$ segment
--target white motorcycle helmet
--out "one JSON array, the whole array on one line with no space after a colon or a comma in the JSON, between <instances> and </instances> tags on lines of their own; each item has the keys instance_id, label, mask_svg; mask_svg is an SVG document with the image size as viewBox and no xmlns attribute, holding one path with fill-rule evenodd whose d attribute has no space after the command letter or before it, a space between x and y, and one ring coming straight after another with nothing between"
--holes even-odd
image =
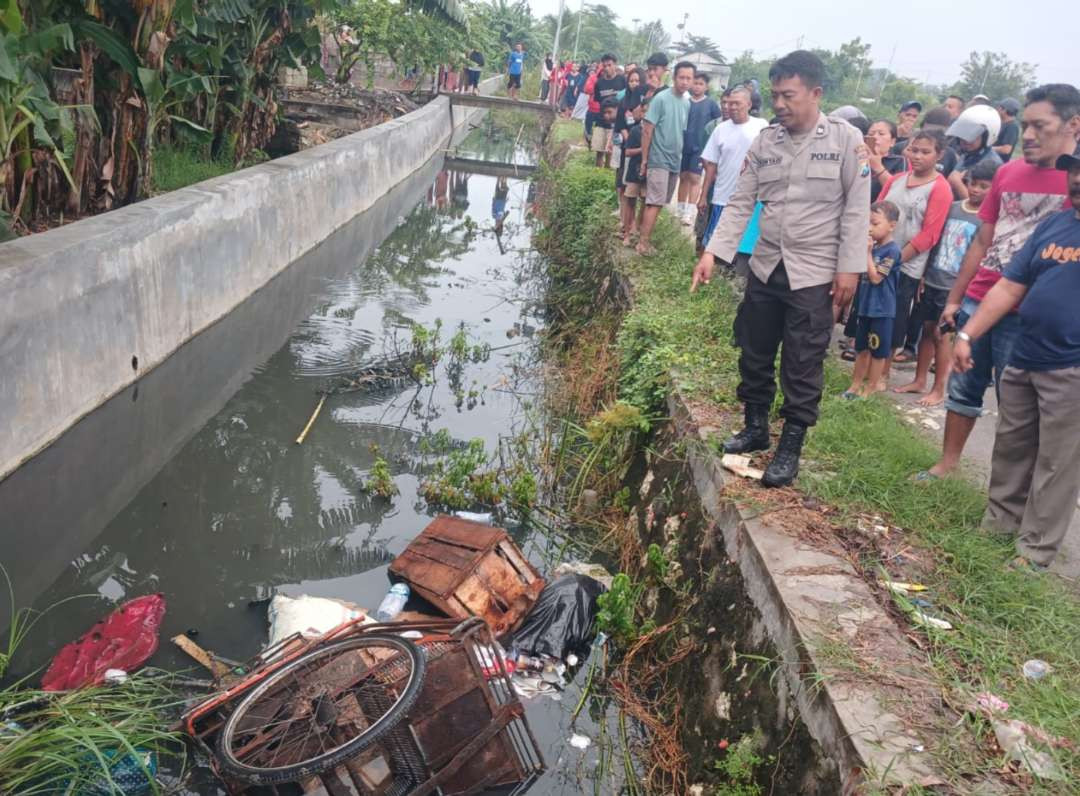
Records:
<instances>
[{"instance_id":1,"label":"white motorcycle helmet","mask_svg":"<svg viewBox=\"0 0 1080 796\"><path fill-rule=\"evenodd\" d=\"M987 145L993 146L997 139L1001 128L1001 120L998 111L989 105L975 105L964 110L949 127L946 132L947 136L956 138L969 142L977 140L985 131L988 135L986 139Z\"/></svg>"}]
</instances>

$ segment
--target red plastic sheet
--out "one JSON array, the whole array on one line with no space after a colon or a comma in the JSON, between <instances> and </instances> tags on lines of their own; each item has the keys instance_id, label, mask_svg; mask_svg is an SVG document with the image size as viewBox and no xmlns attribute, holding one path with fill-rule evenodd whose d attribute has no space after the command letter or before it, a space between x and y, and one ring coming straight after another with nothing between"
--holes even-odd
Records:
<instances>
[{"instance_id":1,"label":"red plastic sheet","mask_svg":"<svg viewBox=\"0 0 1080 796\"><path fill-rule=\"evenodd\" d=\"M63 647L53 660L42 681L42 689L49 691L70 690L103 683L107 669L121 669L128 672L135 670L154 654L157 648L159 630L166 608L164 596L160 594L151 594L131 600L97 623L85 635Z\"/></svg>"}]
</instances>

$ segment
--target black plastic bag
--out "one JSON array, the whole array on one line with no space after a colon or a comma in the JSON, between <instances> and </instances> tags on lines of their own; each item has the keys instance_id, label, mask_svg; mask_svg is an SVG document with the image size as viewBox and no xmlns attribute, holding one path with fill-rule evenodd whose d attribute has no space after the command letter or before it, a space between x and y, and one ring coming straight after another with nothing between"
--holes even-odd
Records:
<instances>
[{"instance_id":1,"label":"black plastic bag","mask_svg":"<svg viewBox=\"0 0 1080 796\"><path fill-rule=\"evenodd\" d=\"M542 654L564 661L571 652L582 655L587 652L594 634L593 622L597 609L597 597L607 589L594 579L584 575L570 574L549 583L543 590L534 606L510 641L510 648L523 653L535 655Z\"/></svg>"}]
</instances>

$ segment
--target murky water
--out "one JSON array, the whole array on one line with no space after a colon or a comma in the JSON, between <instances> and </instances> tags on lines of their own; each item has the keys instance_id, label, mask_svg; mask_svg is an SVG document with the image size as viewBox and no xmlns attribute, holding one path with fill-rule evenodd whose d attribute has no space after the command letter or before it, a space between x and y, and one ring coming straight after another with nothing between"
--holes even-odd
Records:
<instances>
[{"instance_id":1,"label":"murky water","mask_svg":"<svg viewBox=\"0 0 1080 796\"><path fill-rule=\"evenodd\" d=\"M535 351L544 264L530 249L528 181L448 172L433 164L310 254L130 390L87 419L44 454L0 485L0 511L12 524L2 561L14 577L18 602L42 609L73 595L87 595L45 615L19 653L15 671L29 672L123 599L154 591L164 592L168 603L161 648L151 663L168 669L191 666L166 639L196 629L199 643L233 659L247 659L266 642L265 598L277 593L341 597L374 609L387 589L386 565L436 514L418 495L418 442L444 427L455 440L482 439L489 451L520 427L536 389ZM412 324L431 326L439 319L446 338L462 325L473 341L493 347L489 360L468 365L456 389L440 367L434 385L419 387L409 380L389 389L332 394L303 445L294 444L323 391L365 363L391 355L411 338ZM550 769L530 793L581 793L580 775L595 767L596 747L584 753L568 746L570 711L579 699L574 685L559 702L544 698L531 701L527 710ZM528 163L529 153L521 143L480 128L457 150L464 157ZM368 497L361 488L374 459L373 446L389 459L400 495L390 503ZM518 530L518 539L535 559L544 542ZM588 791L612 792L611 784L590 783ZM590 721L579 719L579 731L595 729Z\"/></svg>"}]
</instances>

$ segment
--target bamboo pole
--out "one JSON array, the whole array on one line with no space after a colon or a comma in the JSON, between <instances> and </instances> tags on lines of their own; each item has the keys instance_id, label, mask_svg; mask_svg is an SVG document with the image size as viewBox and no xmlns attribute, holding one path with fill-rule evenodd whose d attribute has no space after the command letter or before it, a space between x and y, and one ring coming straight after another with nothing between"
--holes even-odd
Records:
<instances>
[{"instance_id":1,"label":"bamboo pole","mask_svg":"<svg viewBox=\"0 0 1080 796\"><path fill-rule=\"evenodd\" d=\"M321 397L316 407L309 420L295 441L296 446L302 444L315 422L325 402L327 395L324 393Z\"/></svg>"}]
</instances>

